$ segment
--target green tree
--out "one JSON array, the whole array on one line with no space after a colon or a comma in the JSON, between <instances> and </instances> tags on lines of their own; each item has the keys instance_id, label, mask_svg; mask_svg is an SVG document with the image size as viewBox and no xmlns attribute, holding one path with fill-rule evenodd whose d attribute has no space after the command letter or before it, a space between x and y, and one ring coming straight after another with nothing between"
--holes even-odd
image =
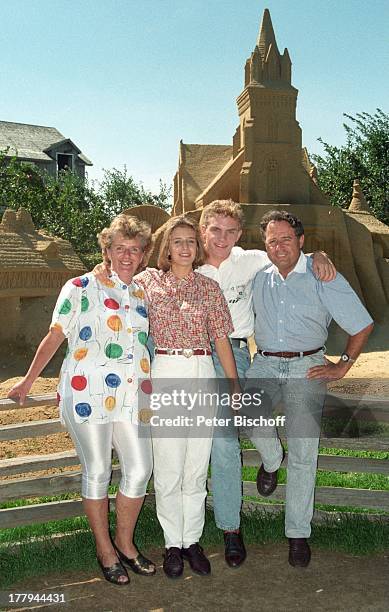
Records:
<instances>
[{"instance_id":1,"label":"green tree","mask_svg":"<svg viewBox=\"0 0 389 612\"><path fill-rule=\"evenodd\" d=\"M101 258L97 241L97 235L112 219L124 209L141 204L152 204L166 209L170 208L170 189L160 181L160 194L154 194L144 189L142 184L137 184L133 178L127 174L126 166L123 171L115 169L105 171L102 183L95 185L83 180L70 171L64 171L56 178L42 172L32 164L22 164L16 158L8 159L5 151L0 153L0 209L11 208L17 209L22 206L30 211L36 228L45 230L51 234L69 240L88 268Z\"/></svg>"},{"instance_id":2,"label":"green tree","mask_svg":"<svg viewBox=\"0 0 389 612\"><path fill-rule=\"evenodd\" d=\"M39 210L45 189L42 176L37 167L32 164L18 162L15 157L11 158L6 158L7 150L0 152L0 205L1 209L10 208L18 209L21 205L30 210L32 214Z\"/></svg>"},{"instance_id":3,"label":"green tree","mask_svg":"<svg viewBox=\"0 0 389 612\"><path fill-rule=\"evenodd\" d=\"M354 116L344 114L351 124L343 123L346 134L346 144L341 147L332 146L319 138L324 147L324 156L316 155L311 156L317 165L319 183L320 187L328 196L333 206L347 208L351 202L353 180L358 178L366 199L374 215L383 222L389 224L389 116L379 109L372 115L366 112L358 113Z\"/></svg>"},{"instance_id":4,"label":"green tree","mask_svg":"<svg viewBox=\"0 0 389 612\"><path fill-rule=\"evenodd\" d=\"M144 189L143 183L136 183L132 176L128 174L127 167L124 165L122 170L115 168L108 170L104 170L104 175L99 187L99 194L104 201L112 216L114 216L124 209L143 204L155 205L169 212L171 208L171 188L160 180L160 189L158 194L153 193Z\"/></svg>"}]
</instances>

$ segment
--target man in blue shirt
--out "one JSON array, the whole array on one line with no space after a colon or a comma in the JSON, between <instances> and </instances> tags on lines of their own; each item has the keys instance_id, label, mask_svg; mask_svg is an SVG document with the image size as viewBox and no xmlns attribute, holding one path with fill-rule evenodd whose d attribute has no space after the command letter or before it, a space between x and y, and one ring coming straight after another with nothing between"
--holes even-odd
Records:
<instances>
[{"instance_id":1,"label":"man in blue shirt","mask_svg":"<svg viewBox=\"0 0 389 612\"><path fill-rule=\"evenodd\" d=\"M261 392L263 414L271 415L271 406L282 400L284 405L288 448L285 525L285 533L289 540L289 564L305 568L309 563L311 554L307 539L310 535L322 409L325 397L325 382L342 378L359 355L373 327L372 319L349 284L339 273L334 280L324 283L316 278L312 271L311 261L303 253L304 229L300 220L286 211L271 211L262 218L261 229L270 263L256 275L253 288L253 304L255 316L255 339L258 350L246 375L250 392ZM253 440L263 460L257 476L258 491L266 497L276 489L278 469L283 459L283 449L275 428L270 421L269 426L254 430ZM328 335L327 328L333 318L349 335L345 350L337 364L324 358L324 345Z\"/></svg>"}]
</instances>

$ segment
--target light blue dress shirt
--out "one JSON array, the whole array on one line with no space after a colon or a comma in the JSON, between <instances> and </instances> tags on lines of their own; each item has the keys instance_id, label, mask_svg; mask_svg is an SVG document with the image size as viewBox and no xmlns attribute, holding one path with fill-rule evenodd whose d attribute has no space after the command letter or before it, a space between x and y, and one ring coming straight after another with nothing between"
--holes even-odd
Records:
<instances>
[{"instance_id":1,"label":"light blue dress shirt","mask_svg":"<svg viewBox=\"0 0 389 612\"><path fill-rule=\"evenodd\" d=\"M328 334L327 328L333 318L349 335L354 335L372 323L372 319L358 297L344 277L338 273L333 281L323 282L317 279L312 270L312 260L301 252L300 257L294 269L284 279L274 264L269 264L265 269L258 272L255 278L253 288L253 305L255 316L255 340L258 348L272 352L287 351L306 351L321 347L325 344Z\"/></svg>"}]
</instances>

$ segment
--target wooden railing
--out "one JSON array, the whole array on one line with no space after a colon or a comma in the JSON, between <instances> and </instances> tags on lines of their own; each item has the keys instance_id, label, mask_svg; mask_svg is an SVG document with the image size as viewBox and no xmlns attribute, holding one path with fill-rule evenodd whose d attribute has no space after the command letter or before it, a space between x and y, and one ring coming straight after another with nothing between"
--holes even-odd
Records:
<instances>
[{"instance_id":1,"label":"wooden railing","mask_svg":"<svg viewBox=\"0 0 389 612\"><path fill-rule=\"evenodd\" d=\"M81 474L79 470L71 471L65 469L80 464L74 450L45 455L38 455L12 458L0 460L0 503L20 499L40 498L46 496L54 496L72 492L79 492L81 488ZM0 527L5 528L78 516L83 514L81 500L75 499L0 509ZM389 424L389 400L376 398L364 398L356 400L333 394L328 394L323 416L340 418L352 424L370 421ZM334 506L344 506L389 512L389 491L351 488L317 486L315 497L316 503ZM389 476L389 460L323 455L319 455L318 469L337 472L372 473ZM1 426L0 431L0 442L45 436L64 431L59 418ZM388 436L361 436L357 438L328 438L323 434L321 440L321 447L350 448L360 450L389 450ZM56 406L56 399L54 394L30 397L24 407ZM248 466L259 466L260 457L256 450L243 450L243 465ZM255 482L243 482L243 495L249 497L258 497ZM20 409L12 400L0 399L0 411ZM285 485L279 484L271 499L282 502L285 498ZM30 475L50 468L66 468L56 475ZM113 464L112 483L117 483L120 479L120 466ZM279 510L281 506L277 504L261 504L260 507L274 512ZM287 454L283 465L287 465ZM253 503L249 501L248 506L252 507ZM212 490L211 480L208 487Z\"/></svg>"}]
</instances>

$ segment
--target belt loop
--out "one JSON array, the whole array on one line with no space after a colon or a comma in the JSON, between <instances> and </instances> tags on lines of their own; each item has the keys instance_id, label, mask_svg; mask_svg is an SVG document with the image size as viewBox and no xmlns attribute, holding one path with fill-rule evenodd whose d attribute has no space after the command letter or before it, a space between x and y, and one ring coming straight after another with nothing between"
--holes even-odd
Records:
<instances>
[{"instance_id":1,"label":"belt loop","mask_svg":"<svg viewBox=\"0 0 389 612\"><path fill-rule=\"evenodd\" d=\"M299 356L301 358L304 356L303 351L300 351Z\"/></svg>"}]
</instances>

